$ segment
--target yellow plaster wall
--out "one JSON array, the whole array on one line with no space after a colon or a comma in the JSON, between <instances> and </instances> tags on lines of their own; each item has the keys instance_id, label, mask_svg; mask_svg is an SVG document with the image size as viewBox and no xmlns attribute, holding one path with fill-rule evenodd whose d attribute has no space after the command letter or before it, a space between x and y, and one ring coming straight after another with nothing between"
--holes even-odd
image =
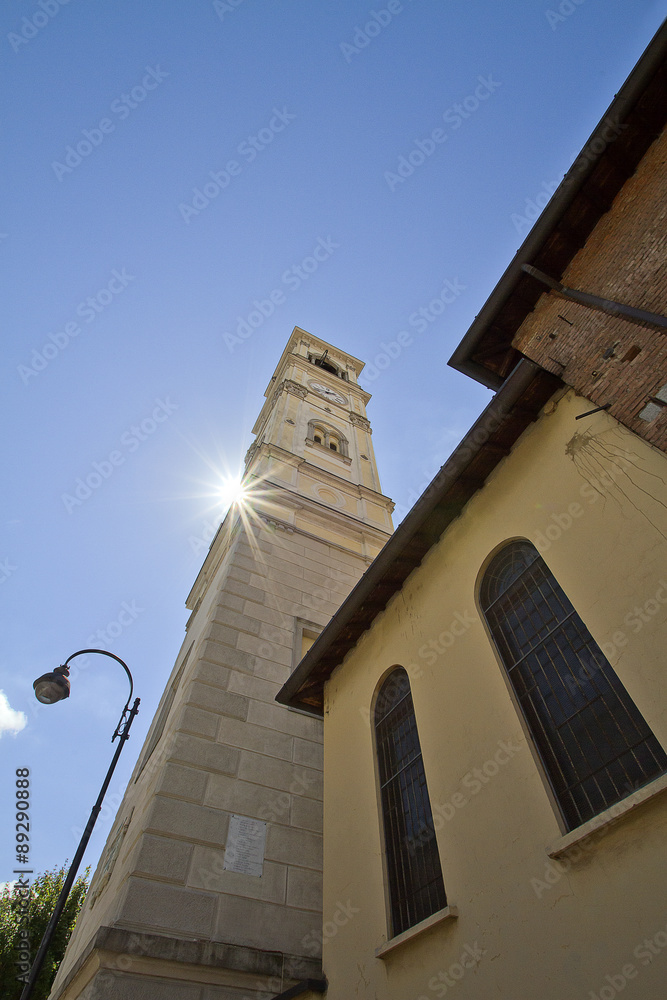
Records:
<instances>
[{"instance_id":1,"label":"yellow plaster wall","mask_svg":"<svg viewBox=\"0 0 667 1000\"><path fill-rule=\"evenodd\" d=\"M458 1000L533 998L551 1000L609 998L627 987L627 996L659 1000L667 975L667 910L665 900L667 793L658 795L556 862L546 852L564 833L477 608L476 596L482 569L501 544L518 537L533 540L663 746L667 746L667 685L664 656L667 615L667 525L664 505L667 458L603 413L575 422L575 415L591 407L571 392L527 430L523 437L330 679L326 689L325 760L324 968L330 982L328 1000L347 1000L351 996L388 1000L423 1000L452 994ZM415 709L448 900L460 913L379 960L374 952L387 938L386 904L370 710L380 680L394 664L403 664L410 673ZM483 769L504 746L497 772L488 778Z\"/></svg>"}]
</instances>

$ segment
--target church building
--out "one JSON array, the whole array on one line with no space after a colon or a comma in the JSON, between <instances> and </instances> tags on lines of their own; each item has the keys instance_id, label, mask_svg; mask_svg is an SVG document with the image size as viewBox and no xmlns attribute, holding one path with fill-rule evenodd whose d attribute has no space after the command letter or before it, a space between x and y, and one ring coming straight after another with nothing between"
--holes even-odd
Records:
<instances>
[{"instance_id":1,"label":"church building","mask_svg":"<svg viewBox=\"0 0 667 1000\"><path fill-rule=\"evenodd\" d=\"M667 631L667 144L667 29L663 26L585 146L449 363L497 393L288 680L277 700L324 715L324 968L328 1000L431 1000L436 997L567 1000L662 999L667 979L667 674L664 667ZM335 922L341 899L346 905L346 921Z\"/></svg>"},{"instance_id":2,"label":"church building","mask_svg":"<svg viewBox=\"0 0 667 1000\"><path fill-rule=\"evenodd\" d=\"M358 359L296 327L276 368L246 461L247 502L221 524L187 602L192 612L187 634L118 814L51 994L51 1000L434 1000L533 1000L662 1000L667 973L666 845L667 839L667 269L667 27L663 25L613 102L449 361L453 368L494 390L495 396L393 534L390 501L380 490Z\"/></svg>"}]
</instances>

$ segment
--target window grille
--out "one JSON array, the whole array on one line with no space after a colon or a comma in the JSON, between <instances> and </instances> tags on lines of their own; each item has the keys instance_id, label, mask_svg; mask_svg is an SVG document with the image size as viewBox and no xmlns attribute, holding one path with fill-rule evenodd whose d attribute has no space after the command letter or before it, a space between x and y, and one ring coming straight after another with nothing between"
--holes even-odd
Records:
<instances>
[{"instance_id":1,"label":"window grille","mask_svg":"<svg viewBox=\"0 0 667 1000\"><path fill-rule=\"evenodd\" d=\"M375 729L378 758L387 870L391 910L392 937L397 935L447 905L442 874L408 676L404 668L395 668L380 689L375 711Z\"/></svg>"},{"instance_id":2,"label":"window grille","mask_svg":"<svg viewBox=\"0 0 667 1000\"><path fill-rule=\"evenodd\" d=\"M481 606L569 830L578 826L667 770L667 756L613 669L537 550L529 542L515 542L505 547L492 561L483 580L480 597Z\"/></svg>"}]
</instances>

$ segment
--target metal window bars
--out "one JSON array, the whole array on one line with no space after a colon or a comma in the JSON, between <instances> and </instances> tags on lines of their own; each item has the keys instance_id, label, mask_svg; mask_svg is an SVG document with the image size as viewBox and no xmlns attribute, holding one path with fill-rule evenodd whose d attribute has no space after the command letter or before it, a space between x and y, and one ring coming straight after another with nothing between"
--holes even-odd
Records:
<instances>
[{"instance_id":1,"label":"metal window bars","mask_svg":"<svg viewBox=\"0 0 667 1000\"><path fill-rule=\"evenodd\" d=\"M391 908L391 932L394 937L447 905L441 867L408 677L403 668L396 668L389 676L380 690L375 712L376 743L378 756L387 870Z\"/></svg>"},{"instance_id":2,"label":"metal window bars","mask_svg":"<svg viewBox=\"0 0 667 1000\"><path fill-rule=\"evenodd\" d=\"M490 564L481 587L481 603L492 634L569 830L577 827L667 770L667 756L613 669L537 550L529 542L515 542L505 547Z\"/></svg>"}]
</instances>

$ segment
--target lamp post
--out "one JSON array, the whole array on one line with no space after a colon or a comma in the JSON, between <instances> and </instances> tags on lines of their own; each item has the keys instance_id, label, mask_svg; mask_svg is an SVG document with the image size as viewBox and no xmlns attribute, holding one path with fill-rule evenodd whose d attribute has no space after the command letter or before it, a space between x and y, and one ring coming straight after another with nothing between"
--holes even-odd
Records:
<instances>
[{"instance_id":1,"label":"lamp post","mask_svg":"<svg viewBox=\"0 0 667 1000\"><path fill-rule=\"evenodd\" d=\"M130 692L117 726L112 737L112 743L119 737L119 742L97 799L90 815L49 922L30 970L28 979L21 994L20 1000L29 1000L42 967L47 952L63 910L100 810L109 784L125 742L129 736L129 732L133 719L137 715L140 699L136 698L130 710L129 706L133 691L133 680L129 668L118 656L105 650L93 649L83 649L72 654L63 665L39 677L33 684L36 698L43 704L53 704L69 697L70 689L68 663L77 656L89 653L97 653L113 658L124 668L130 683Z\"/></svg>"}]
</instances>

